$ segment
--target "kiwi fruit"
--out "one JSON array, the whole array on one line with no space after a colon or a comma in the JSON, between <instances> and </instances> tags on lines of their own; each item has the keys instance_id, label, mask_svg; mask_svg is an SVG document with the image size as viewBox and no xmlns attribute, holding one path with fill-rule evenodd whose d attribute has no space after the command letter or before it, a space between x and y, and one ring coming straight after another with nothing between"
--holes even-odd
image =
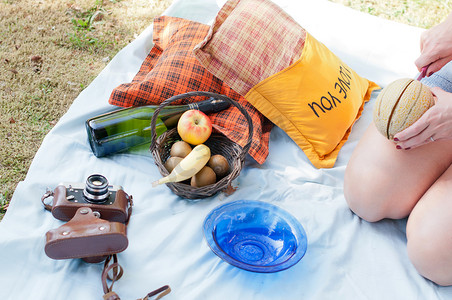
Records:
<instances>
[{"instance_id":1,"label":"kiwi fruit","mask_svg":"<svg viewBox=\"0 0 452 300\"><path fill-rule=\"evenodd\" d=\"M192 149L190 145L184 141L176 141L172 146L170 150L170 156L173 157L179 157L184 158L190 153Z\"/></svg>"},{"instance_id":2,"label":"kiwi fruit","mask_svg":"<svg viewBox=\"0 0 452 300\"><path fill-rule=\"evenodd\" d=\"M191 183L190 181L191 186L196 187L202 187L207 185L214 184L216 181L216 175L212 168L208 166L204 166L200 171L191 178Z\"/></svg>"},{"instance_id":3,"label":"kiwi fruit","mask_svg":"<svg viewBox=\"0 0 452 300\"><path fill-rule=\"evenodd\" d=\"M171 173L174 168L184 159L181 157L173 156L175 157L172 157L168 158L164 165L167 170Z\"/></svg>"},{"instance_id":4,"label":"kiwi fruit","mask_svg":"<svg viewBox=\"0 0 452 300\"><path fill-rule=\"evenodd\" d=\"M207 164L210 168L212 168L215 173L217 177L223 177L229 173L229 164L226 158L220 154L216 154L216 155L211 156Z\"/></svg>"}]
</instances>

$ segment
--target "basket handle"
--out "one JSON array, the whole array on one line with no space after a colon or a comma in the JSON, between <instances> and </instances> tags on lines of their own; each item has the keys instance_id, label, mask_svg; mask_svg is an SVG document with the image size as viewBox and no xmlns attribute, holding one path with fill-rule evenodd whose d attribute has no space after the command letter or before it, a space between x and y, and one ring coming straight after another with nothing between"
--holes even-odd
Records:
<instances>
[{"instance_id":1,"label":"basket handle","mask_svg":"<svg viewBox=\"0 0 452 300\"><path fill-rule=\"evenodd\" d=\"M239 103L224 95L219 94L210 92L195 91L197 92L189 92L182 94L176 95L163 101L155 111L151 120L151 141L150 150L154 149L156 145L156 133L155 129L158 115L161 110L166 106L175 101L186 98L190 97L201 96L212 97L216 99L223 100L237 107L239 111L243 114L248 123L248 138L247 142L243 148L242 147L241 159L244 159L249 150L250 149L253 135L253 125L251 117L245 109Z\"/></svg>"}]
</instances>

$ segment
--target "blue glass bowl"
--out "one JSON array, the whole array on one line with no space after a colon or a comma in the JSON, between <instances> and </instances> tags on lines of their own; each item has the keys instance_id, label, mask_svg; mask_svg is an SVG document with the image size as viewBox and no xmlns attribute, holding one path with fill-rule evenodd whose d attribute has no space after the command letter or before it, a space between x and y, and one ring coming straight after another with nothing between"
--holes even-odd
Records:
<instances>
[{"instance_id":1,"label":"blue glass bowl","mask_svg":"<svg viewBox=\"0 0 452 300\"><path fill-rule=\"evenodd\" d=\"M297 263L305 254L307 247L307 237L302 225L288 212L274 205L262 201L240 200L222 205L212 210L206 218L203 227L205 239L214 253L222 259L234 266L250 271L264 273L276 272L287 269Z\"/></svg>"}]
</instances>

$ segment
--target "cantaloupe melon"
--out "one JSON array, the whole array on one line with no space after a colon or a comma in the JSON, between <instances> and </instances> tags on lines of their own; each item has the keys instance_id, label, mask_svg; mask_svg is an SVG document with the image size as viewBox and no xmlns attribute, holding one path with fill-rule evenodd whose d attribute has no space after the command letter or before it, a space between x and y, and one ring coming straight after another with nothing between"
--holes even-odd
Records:
<instances>
[{"instance_id":1,"label":"cantaloupe melon","mask_svg":"<svg viewBox=\"0 0 452 300\"><path fill-rule=\"evenodd\" d=\"M376 100L373 113L373 121L378 131L388 139L393 140L394 135L408 127L420 118L430 107L434 105L434 99L433 95L428 87L415 79L404 78L395 81L391 83L381 91Z\"/></svg>"}]
</instances>

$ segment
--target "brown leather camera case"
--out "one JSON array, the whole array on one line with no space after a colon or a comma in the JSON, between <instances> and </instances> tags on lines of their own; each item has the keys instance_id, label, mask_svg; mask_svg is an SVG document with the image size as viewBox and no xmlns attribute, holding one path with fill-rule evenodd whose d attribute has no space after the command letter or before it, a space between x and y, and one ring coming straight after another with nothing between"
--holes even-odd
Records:
<instances>
[{"instance_id":1,"label":"brown leather camera case","mask_svg":"<svg viewBox=\"0 0 452 300\"><path fill-rule=\"evenodd\" d=\"M118 222L110 222L96 217L90 207L81 207L76 212L75 216L68 222L58 228L50 230L46 234L46 239L45 252L47 256L53 259L85 258L94 257L100 257L117 253L124 251L128 245L128 240L126 234L126 225Z\"/></svg>"},{"instance_id":2,"label":"brown leather camera case","mask_svg":"<svg viewBox=\"0 0 452 300\"><path fill-rule=\"evenodd\" d=\"M107 220L115 222L127 223L129 217L132 204L131 196L127 195L123 190L118 190L116 193L116 197L114 203L110 205L86 203L76 203L68 201L66 197L66 186L60 185L55 188L53 196L53 204L51 208L51 211L54 217L65 222L71 220L74 215L76 210L81 207L88 207L95 211L99 212L101 218Z\"/></svg>"}]
</instances>

